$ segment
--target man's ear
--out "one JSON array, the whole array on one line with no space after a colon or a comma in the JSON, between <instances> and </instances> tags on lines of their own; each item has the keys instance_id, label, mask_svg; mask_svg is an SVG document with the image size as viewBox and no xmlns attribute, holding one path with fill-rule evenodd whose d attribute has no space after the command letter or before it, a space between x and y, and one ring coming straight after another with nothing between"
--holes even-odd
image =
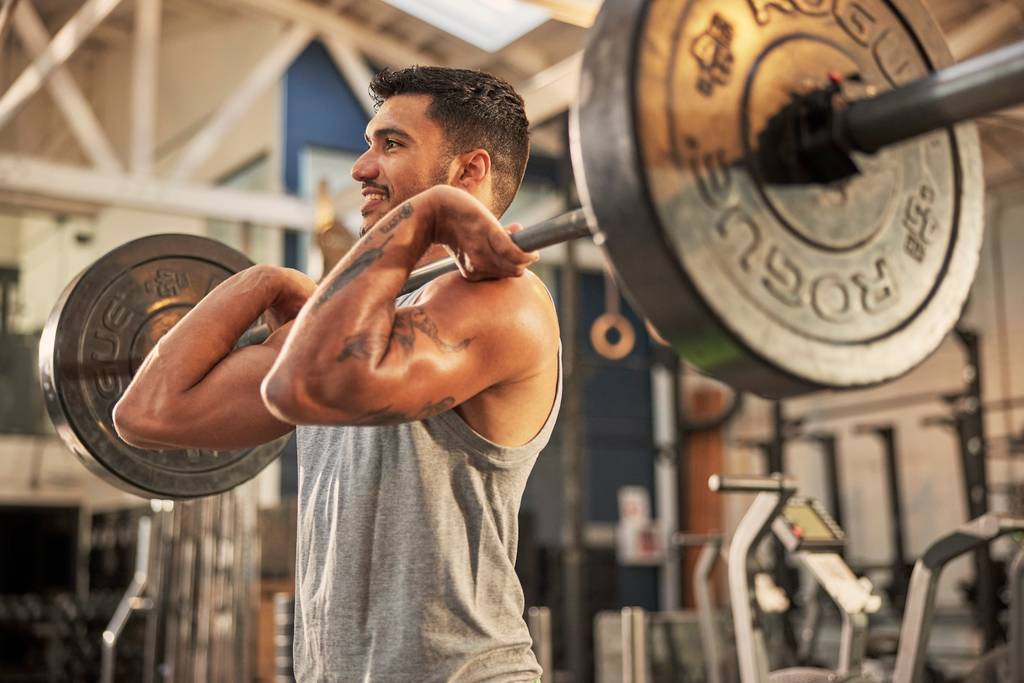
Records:
<instances>
[{"instance_id":1,"label":"man's ear","mask_svg":"<svg viewBox=\"0 0 1024 683\"><path fill-rule=\"evenodd\" d=\"M489 177L491 165L491 160L488 152L481 147L462 154L458 156L459 168L454 184L472 192L482 185Z\"/></svg>"}]
</instances>

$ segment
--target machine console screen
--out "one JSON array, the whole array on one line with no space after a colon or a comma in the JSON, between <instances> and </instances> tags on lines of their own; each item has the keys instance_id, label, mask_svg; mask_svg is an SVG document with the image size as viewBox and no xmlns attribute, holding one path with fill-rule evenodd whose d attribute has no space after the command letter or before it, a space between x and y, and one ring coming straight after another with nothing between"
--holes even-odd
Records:
<instances>
[{"instance_id":1,"label":"machine console screen","mask_svg":"<svg viewBox=\"0 0 1024 683\"><path fill-rule=\"evenodd\" d=\"M827 542L839 540L827 523L811 505L805 504L787 505L784 510L783 515L792 527L799 528L798 536L805 541L812 541Z\"/></svg>"}]
</instances>

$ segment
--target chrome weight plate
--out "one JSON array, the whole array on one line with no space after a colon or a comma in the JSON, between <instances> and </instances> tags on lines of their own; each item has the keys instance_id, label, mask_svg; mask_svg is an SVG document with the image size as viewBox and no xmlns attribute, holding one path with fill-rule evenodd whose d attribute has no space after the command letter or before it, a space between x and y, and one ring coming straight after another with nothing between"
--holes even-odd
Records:
<instances>
[{"instance_id":1,"label":"chrome weight plate","mask_svg":"<svg viewBox=\"0 0 1024 683\"><path fill-rule=\"evenodd\" d=\"M157 235L132 241L108 253L76 277L65 289L45 325L40 344L40 373L47 410L61 438L89 469L119 488L149 498L193 498L224 492L250 479L278 456L287 438L250 449L231 451L182 450L176 451L148 451L130 446L119 438L112 424L112 410L144 358L158 340L213 288L234 273L253 265L244 255L215 240L189 235Z\"/></svg>"},{"instance_id":2,"label":"chrome weight plate","mask_svg":"<svg viewBox=\"0 0 1024 683\"><path fill-rule=\"evenodd\" d=\"M904 84L952 62L936 24L917 0L739 0L659 2L606 2L584 55L579 101L572 114L572 156L584 203L606 251L632 301L690 363L740 389L777 399L819 388L856 388L892 380L923 362L958 320L976 271L982 236L982 177L979 145L973 124L938 132L853 159L862 172L846 180L830 183L780 181L771 171L780 153L766 133L769 123L794 97L841 81L843 96L852 101Z\"/></svg>"}]
</instances>

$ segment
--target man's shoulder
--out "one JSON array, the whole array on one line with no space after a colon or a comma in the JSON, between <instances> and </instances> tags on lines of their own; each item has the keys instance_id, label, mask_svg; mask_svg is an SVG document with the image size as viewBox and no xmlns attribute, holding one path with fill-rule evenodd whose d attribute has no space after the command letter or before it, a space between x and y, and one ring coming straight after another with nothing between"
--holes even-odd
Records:
<instances>
[{"instance_id":1,"label":"man's shoulder","mask_svg":"<svg viewBox=\"0 0 1024 683\"><path fill-rule=\"evenodd\" d=\"M518 343L531 340L543 347L557 342L559 334L557 315L552 298L543 281L531 271L527 271L521 277L471 282L456 273L447 274L432 282L420 302L424 304L440 306L456 312L460 319L472 321L474 327L497 330L501 335L508 335L508 341Z\"/></svg>"},{"instance_id":2,"label":"man's shoulder","mask_svg":"<svg viewBox=\"0 0 1024 683\"><path fill-rule=\"evenodd\" d=\"M419 302L437 301L456 302L470 306L492 306L496 304L503 304L515 309L553 311L554 307L551 295L541 278L528 269L522 276L480 281L469 281L456 272L448 273L439 277L426 286Z\"/></svg>"}]
</instances>

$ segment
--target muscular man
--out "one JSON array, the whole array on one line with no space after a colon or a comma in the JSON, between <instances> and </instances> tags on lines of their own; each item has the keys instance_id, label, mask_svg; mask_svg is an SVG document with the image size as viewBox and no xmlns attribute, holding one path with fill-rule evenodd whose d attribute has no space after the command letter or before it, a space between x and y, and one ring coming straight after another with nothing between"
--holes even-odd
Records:
<instances>
[{"instance_id":1,"label":"muscular man","mask_svg":"<svg viewBox=\"0 0 1024 683\"><path fill-rule=\"evenodd\" d=\"M523 101L505 82L479 72L421 67L377 75L371 86L379 107L366 129L367 151L356 161L351 174L364 187L362 238L318 286L294 270L256 265L221 284L164 337L148 357L115 410L116 429L127 442L145 447L241 448L264 442L298 426L299 499L294 662L299 681L530 681L541 675L523 619L523 594L514 571L520 498L538 452L548 441L558 409L561 383L558 322L551 300L541 281L524 270L537 256L519 251L497 219L508 207L522 179L529 148ZM461 268L402 298L398 295L412 268L446 254L456 254ZM232 350L240 334L264 312L276 330L263 345Z\"/></svg>"}]
</instances>

